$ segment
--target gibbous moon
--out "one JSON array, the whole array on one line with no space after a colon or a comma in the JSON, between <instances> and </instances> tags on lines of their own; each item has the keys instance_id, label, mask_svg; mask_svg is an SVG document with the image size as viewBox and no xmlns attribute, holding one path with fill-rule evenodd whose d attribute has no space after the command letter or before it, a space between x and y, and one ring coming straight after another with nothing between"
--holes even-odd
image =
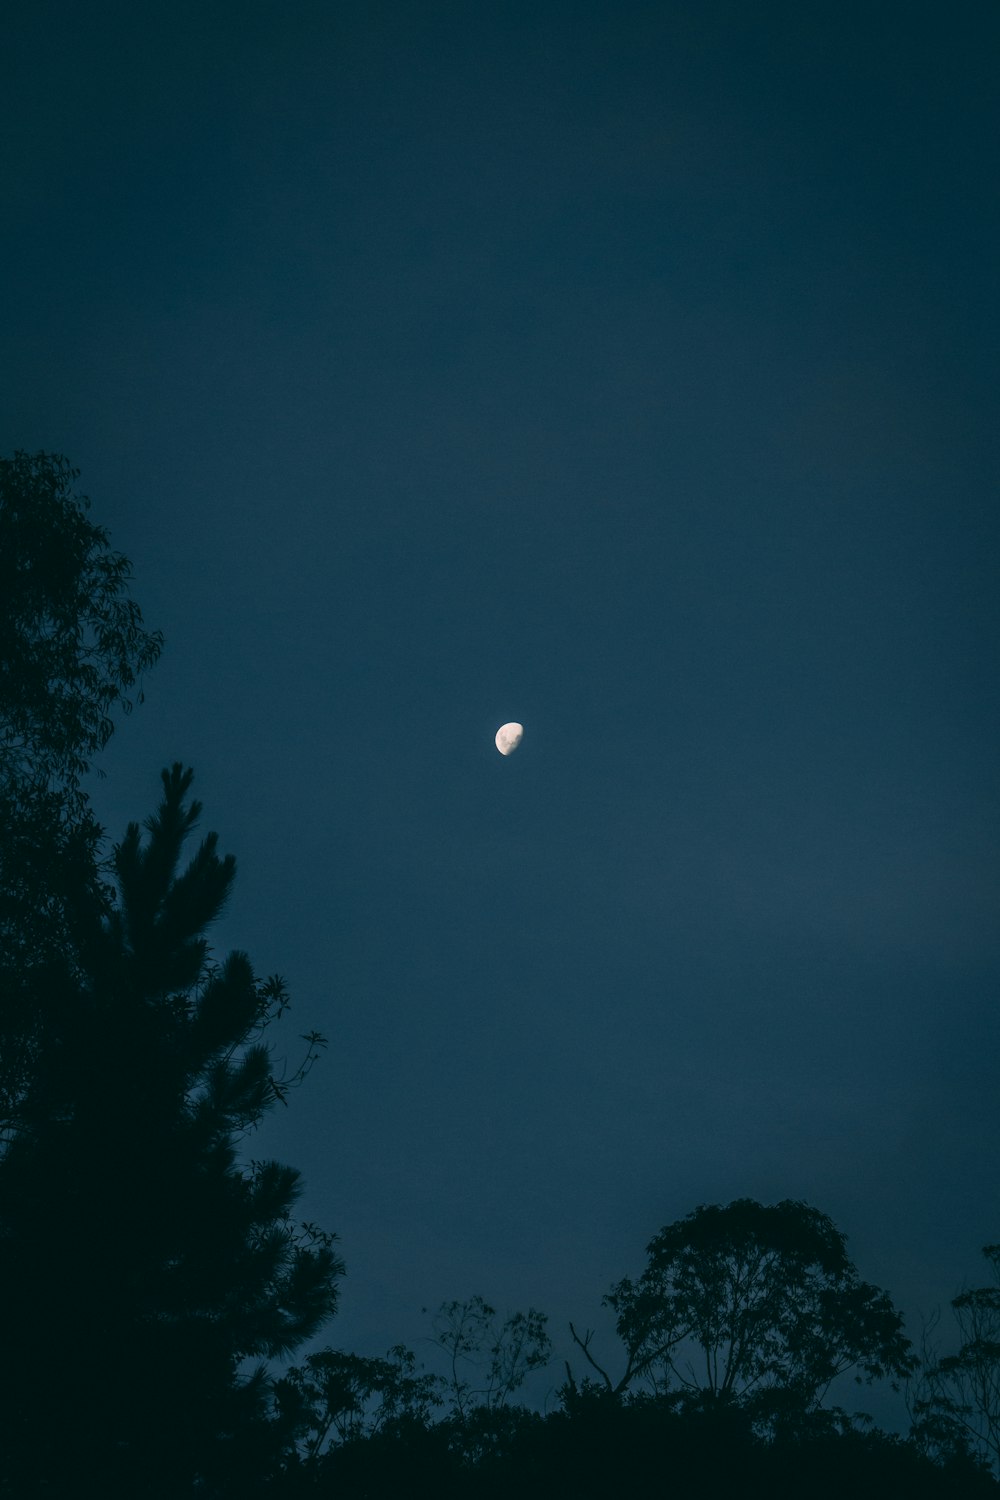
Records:
<instances>
[{"instance_id":1,"label":"gibbous moon","mask_svg":"<svg viewBox=\"0 0 1000 1500\"><path fill-rule=\"evenodd\" d=\"M502 756L507 756L513 753L521 742L524 733L523 726L516 722L511 722L501 726L498 730L495 737L496 748Z\"/></svg>"}]
</instances>

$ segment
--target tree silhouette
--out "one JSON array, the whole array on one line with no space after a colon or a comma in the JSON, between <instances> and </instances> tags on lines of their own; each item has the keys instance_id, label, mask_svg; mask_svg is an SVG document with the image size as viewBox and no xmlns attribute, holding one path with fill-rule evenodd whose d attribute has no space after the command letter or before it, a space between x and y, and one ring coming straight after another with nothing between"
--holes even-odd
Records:
<instances>
[{"instance_id":1,"label":"tree silhouette","mask_svg":"<svg viewBox=\"0 0 1000 1500\"><path fill-rule=\"evenodd\" d=\"M847 1255L844 1238L825 1215L802 1203L787 1201L768 1207L744 1198L723 1206L704 1206L661 1230L648 1246L648 1266L637 1281L622 1279L604 1299L617 1315L617 1329L626 1350L626 1372L616 1384L590 1352L591 1334L572 1335L609 1394L619 1395L633 1382L643 1377L654 1391L680 1391L695 1403L740 1402L766 1421L795 1419L816 1410L836 1377L854 1369L858 1379L904 1378L914 1366L900 1316L885 1293L861 1280Z\"/></svg>"},{"instance_id":2,"label":"tree silhouette","mask_svg":"<svg viewBox=\"0 0 1000 1500\"><path fill-rule=\"evenodd\" d=\"M436 1375L418 1373L414 1354L401 1344L390 1349L385 1358L373 1358L327 1348L308 1355L301 1367L291 1368L275 1385L276 1418L286 1440L286 1471L301 1478L318 1474L327 1447L367 1441L381 1434L399 1438L430 1427L433 1409L441 1405L443 1381Z\"/></svg>"},{"instance_id":3,"label":"tree silhouette","mask_svg":"<svg viewBox=\"0 0 1000 1500\"><path fill-rule=\"evenodd\" d=\"M496 1411L507 1405L515 1390L520 1388L529 1374L549 1363L552 1344L546 1331L547 1315L533 1308L508 1314L499 1322L497 1310L477 1294L466 1301L452 1300L441 1305L433 1319L434 1343L447 1356L449 1372L446 1382L453 1414L462 1422L478 1409Z\"/></svg>"},{"instance_id":4,"label":"tree silhouette","mask_svg":"<svg viewBox=\"0 0 1000 1500\"><path fill-rule=\"evenodd\" d=\"M177 764L162 774L163 798L144 839L132 823L114 855L119 898L111 913L94 921L79 949L83 979L66 985L42 1041L13 1142L0 1168L0 1298L8 1351L0 1376L6 1440L0 1447L0 1493L17 1496L75 1494L83 1474L98 1493L159 1496L246 1494L276 1459L265 1414L267 1387L263 1361L293 1351L334 1312L340 1263L329 1235L292 1220L299 1173L274 1161L239 1162L236 1148L280 1096L260 1032L286 1003L280 979L259 982L241 951L213 964L205 934L230 894L236 867L209 833L183 870L180 856L202 808L187 798L193 774ZM321 1039L312 1037L307 1065Z\"/></svg>"},{"instance_id":5,"label":"tree silhouette","mask_svg":"<svg viewBox=\"0 0 1000 1500\"><path fill-rule=\"evenodd\" d=\"M982 1249L993 1276L993 1285L964 1290L950 1302L961 1342L958 1352L943 1356L926 1354L910 1403L914 1420L914 1437L926 1452L942 1455L971 1452L996 1472L1000 1470L1000 1245L987 1245Z\"/></svg>"},{"instance_id":6,"label":"tree silhouette","mask_svg":"<svg viewBox=\"0 0 1000 1500\"><path fill-rule=\"evenodd\" d=\"M106 907L110 895L97 854L101 835L79 783L95 753L105 745L113 729L112 709L131 710L131 692L161 652L162 636L143 629L141 612L127 592L131 570L127 559L110 549L107 532L87 519L88 500L72 493L77 473L60 455L18 453L0 461L0 994L0 1143L10 1137L49 1015L48 999L73 975L79 929Z\"/></svg>"}]
</instances>

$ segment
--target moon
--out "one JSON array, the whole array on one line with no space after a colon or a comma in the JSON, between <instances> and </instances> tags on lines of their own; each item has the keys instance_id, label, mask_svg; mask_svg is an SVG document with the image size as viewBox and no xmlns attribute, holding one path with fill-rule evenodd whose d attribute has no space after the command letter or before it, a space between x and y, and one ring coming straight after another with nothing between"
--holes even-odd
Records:
<instances>
[{"instance_id":1,"label":"moon","mask_svg":"<svg viewBox=\"0 0 1000 1500\"><path fill-rule=\"evenodd\" d=\"M518 747L522 740L524 731L522 724L515 722L503 724L497 731L495 738L496 748L502 756L507 756L513 753Z\"/></svg>"}]
</instances>

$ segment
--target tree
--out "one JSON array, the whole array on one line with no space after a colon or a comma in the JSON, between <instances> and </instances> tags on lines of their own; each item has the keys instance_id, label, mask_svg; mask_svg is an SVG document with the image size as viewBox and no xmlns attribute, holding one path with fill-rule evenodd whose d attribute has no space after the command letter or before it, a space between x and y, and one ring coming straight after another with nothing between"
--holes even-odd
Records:
<instances>
[{"instance_id":1,"label":"tree","mask_svg":"<svg viewBox=\"0 0 1000 1500\"><path fill-rule=\"evenodd\" d=\"M48 1017L47 997L74 968L78 934L108 902L111 893L98 854L101 834L79 782L113 731L112 709L132 710L130 694L161 653L162 635L143 629L141 611L128 594L129 560L110 549L108 532L87 520L88 500L72 493L77 474L60 455L18 453L0 461L0 990L0 1139L10 1138Z\"/></svg>"},{"instance_id":2,"label":"tree","mask_svg":"<svg viewBox=\"0 0 1000 1500\"><path fill-rule=\"evenodd\" d=\"M911 1401L914 1438L925 1451L940 1457L969 1453L1000 1473L1000 1245L986 1245L982 1251L993 1275L993 1285L963 1291L950 1302L961 1339L957 1353L941 1356L926 1350Z\"/></svg>"},{"instance_id":3,"label":"tree","mask_svg":"<svg viewBox=\"0 0 1000 1500\"><path fill-rule=\"evenodd\" d=\"M415 1355L401 1344L390 1349L385 1358L371 1358L329 1348L307 1355L302 1367L291 1368L274 1386L278 1419L294 1448L289 1456L292 1467L315 1473L327 1445L356 1442L387 1434L426 1428L431 1422L432 1410L441 1405L443 1381L438 1376L417 1373Z\"/></svg>"},{"instance_id":4,"label":"tree","mask_svg":"<svg viewBox=\"0 0 1000 1500\"><path fill-rule=\"evenodd\" d=\"M793 1436L765 1434L756 1429L748 1411L738 1404L718 1401L697 1410L661 1396L641 1394L624 1401L596 1399L577 1412L555 1411L521 1431L498 1463L457 1493L483 1500L504 1500L513 1494L524 1500L549 1500L554 1495L571 1495L576 1500L607 1500L608 1495L697 1496L699 1500L730 1500L741 1496L783 1500L843 1500L846 1495L858 1500L997 1500L994 1482L966 1464L940 1467L897 1436L877 1431L826 1431Z\"/></svg>"},{"instance_id":5,"label":"tree","mask_svg":"<svg viewBox=\"0 0 1000 1500\"><path fill-rule=\"evenodd\" d=\"M109 711L117 703L128 713L132 706L127 694L161 653L162 634L143 630L140 607L126 595L132 567L124 556L110 550L108 533L88 520L89 499L75 495L71 486L80 475L60 455L16 453L13 459L0 459L0 697L3 713L0 742L5 770L28 783L47 782L75 790L93 755L105 745L114 727Z\"/></svg>"},{"instance_id":6,"label":"tree","mask_svg":"<svg viewBox=\"0 0 1000 1500\"><path fill-rule=\"evenodd\" d=\"M551 1340L546 1331L547 1315L533 1308L508 1315L499 1322L497 1310L478 1295L463 1302L455 1300L442 1304L433 1318L434 1343L447 1355L450 1371L446 1382L455 1416L464 1421L475 1409L485 1407L494 1412L503 1407L532 1371L545 1367L551 1356ZM477 1383L466 1377L474 1374Z\"/></svg>"},{"instance_id":7,"label":"tree","mask_svg":"<svg viewBox=\"0 0 1000 1500\"><path fill-rule=\"evenodd\" d=\"M694 1403L738 1402L765 1421L786 1420L816 1411L836 1377L854 1369L857 1379L902 1378L914 1367L901 1319L886 1293L860 1280L847 1255L845 1240L826 1216L803 1203L787 1201L768 1207L744 1198L723 1206L703 1206L663 1230L649 1243L647 1268L637 1280L622 1279L604 1299L617 1315L617 1329L626 1349L626 1369L616 1384L590 1353L591 1334L571 1334L610 1395L619 1395L641 1378L656 1392L677 1391Z\"/></svg>"},{"instance_id":8,"label":"tree","mask_svg":"<svg viewBox=\"0 0 1000 1500\"><path fill-rule=\"evenodd\" d=\"M234 859L218 855L216 834L208 833L183 871L181 853L199 818L200 803L186 800L193 774L177 764L162 774L163 799L145 831L131 823L113 858L119 896L112 910L94 921L79 948L82 979L67 982L41 1044L14 1138L0 1167L0 1319L12 1357L0 1362L0 1405L6 1437L0 1448L0 1494L21 1497L76 1493L83 1477L100 1493L158 1496L246 1494L276 1458L265 1414L268 1386L264 1361L293 1351L334 1312L341 1264L330 1236L292 1218L300 1183L297 1171L273 1161L240 1162L237 1148L288 1086L274 1079L261 1032L287 1003L281 979L258 981L244 952L212 963L205 933L228 899L235 875ZM306 1067L323 1039L311 1036Z\"/></svg>"}]
</instances>

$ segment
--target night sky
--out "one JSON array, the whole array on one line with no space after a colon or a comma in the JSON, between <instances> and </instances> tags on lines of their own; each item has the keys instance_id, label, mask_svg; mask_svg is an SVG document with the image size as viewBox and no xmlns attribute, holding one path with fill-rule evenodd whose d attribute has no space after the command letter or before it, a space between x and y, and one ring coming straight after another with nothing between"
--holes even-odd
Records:
<instances>
[{"instance_id":1,"label":"night sky","mask_svg":"<svg viewBox=\"0 0 1000 1500\"><path fill-rule=\"evenodd\" d=\"M425 1307L480 1292L500 1307L547 1309L561 1359L567 1319L602 1327L599 1299L614 1279L641 1271L651 1234L701 1203L801 1197L835 1219L859 1269L918 1320L981 1275L980 1246L1000 1238L998 644L997 349L1000 13L992 3L501 3L32 3L6 16L0 70L0 450L62 451L83 471L78 487L135 567L134 596L168 643L141 709L119 725L92 796L113 837L155 807L161 766L182 759L240 876L215 940L288 979L294 1007L275 1044L294 1061L300 1032L319 1028L331 1044L305 1085L248 1145L303 1169L302 1215L338 1232L347 1264L340 1314L317 1341L377 1354L401 1339L427 1357ZM511 718L526 726L518 753L500 758L493 733Z\"/></svg>"}]
</instances>

